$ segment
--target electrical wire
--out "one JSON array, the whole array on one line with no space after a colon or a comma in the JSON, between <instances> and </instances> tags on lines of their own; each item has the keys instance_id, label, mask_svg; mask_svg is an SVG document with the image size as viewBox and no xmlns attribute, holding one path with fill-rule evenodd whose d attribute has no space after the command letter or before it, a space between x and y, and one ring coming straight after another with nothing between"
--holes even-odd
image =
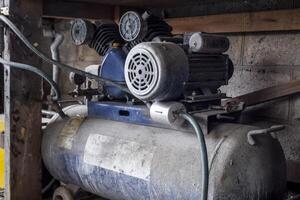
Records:
<instances>
[{"instance_id":1,"label":"electrical wire","mask_svg":"<svg viewBox=\"0 0 300 200\"><path fill-rule=\"evenodd\" d=\"M183 118L189 122L191 124L195 131L200 145L200 150L201 170L201 175L202 173L201 180L201 196L200 200L207 200L208 192L209 174L208 161L207 150L204 135L202 130L199 124L193 116L187 113L184 112L179 114L179 116Z\"/></svg>"},{"instance_id":2,"label":"electrical wire","mask_svg":"<svg viewBox=\"0 0 300 200\"><path fill-rule=\"evenodd\" d=\"M62 110L61 106L59 105L57 101L60 100L61 96L60 90L55 82L43 72L37 68L33 66L27 64L8 61L0 57L0 63L1 63L8 66L14 67L20 69L26 70L34 73L38 75L48 82L51 86L54 92L55 92L55 96L52 96L52 99L53 103L56 107L61 118L66 118L67 116Z\"/></svg>"},{"instance_id":3,"label":"electrical wire","mask_svg":"<svg viewBox=\"0 0 300 200\"><path fill-rule=\"evenodd\" d=\"M43 72L37 68L33 66L21 63L14 62L10 61L8 61L0 57L0 63L13 67L25 70L32 72L38 75L44 79L50 84L52 88L55 92L55 96L52 97L53 102L54 101L56 101L60 100L61 96L59 89L56 83L49 77Z\"/></svg>"},{"instance_id":4,"label":"electrical wire","mask_svg":"<svg viewBox=\"0 0 300 200\"><path fill-rule=\"evenodd\" d=\"M30 43L27 39L22 33L14 24L13 22L9 20L6 16L2 15L0 15L0 20L4 22L19 38L25 45L39 57L45 61L53 65L55 65L64 70L68 72L73 72L79 75L87 77L103 83L112 86L116 87L125 92L131 94L127 87L124 86L120 84L114 82L108 79L103 78L95 75L75 68L61 63L48 57L47 55L40 51Z\"/></svg>"}]
</instances>

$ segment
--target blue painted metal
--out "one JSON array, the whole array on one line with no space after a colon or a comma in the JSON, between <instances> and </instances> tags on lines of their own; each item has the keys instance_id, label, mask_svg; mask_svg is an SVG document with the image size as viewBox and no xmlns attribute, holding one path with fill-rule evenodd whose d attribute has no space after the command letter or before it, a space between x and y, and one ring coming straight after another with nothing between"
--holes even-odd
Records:
<instances>
[{"instance_id":1,"label":"blue painted metal","mask_svg":"<svg viewBox=\"0 0 300 200\"><path fill-rule=\"evenodd\" d=\"M112 80L120 84L121 84L125 85L124 68L125 61L127 56L125 52L120 48L111 48L105 56L102 63L100 68L99 69L99 76ZM106 86L105 88L107 92L110 96L114 98L121 99L125 97L125 94L119 89L115 87L111 86Z\"/></svg>"},{"instance_id":2,"label":"blue painted metal","mask_svg":"<svg viewBox=\"0 0 300 200\"><path fill-rule=\"evenodd\" d=\"M149 110L146 106L142 105L128 105L124 103L112 102L96 102L90 101L92 102L88 102L88 116L92 117L105 119L130 123L144 125L152 125L161 126L153 121L150 117Z\"/></svg>"},{"instance_id":3,"label":"blue painted metal","mask_svg":"<svg viewBox=\"0 0 300 200\"><path fill-rule=\"evenodd\" d=\"M44 132L42 146L42 155L45 165L54 178L64 183L76 185L85 190L105 198L115 200L200 200L201 182L202 178L197 139L195 134L165 129L115 122L111 120L98 119L87 117L80 126L76 123L72 123L68 120L51 123ZM284 154L279 142L267 134L257 137L258 145L252 146L247 143L247 133L251 130L257 129L257 127L235 124L219 124L205 137L209 156L213 160L210 175L210 181L209 200L283 200L286 184L286 170ZM67 135L62 135L63 130L67 127L75 131L69 131ZM74 110L68 110L66 114L71 117L75 115Z\"/></svg>"}]
</instances>

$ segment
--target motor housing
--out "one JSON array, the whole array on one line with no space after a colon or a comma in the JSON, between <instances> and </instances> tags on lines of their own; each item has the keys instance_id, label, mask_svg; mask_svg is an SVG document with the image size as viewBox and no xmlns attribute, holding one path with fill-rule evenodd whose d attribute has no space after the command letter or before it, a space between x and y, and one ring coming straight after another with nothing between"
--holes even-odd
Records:
<instances>
[{"instance_id":1,"label":"motor housing","mask_svg":"<svg viewBox=\"0 0 300 200\"><path fill-rule=\"evenodd\" d=\"M139 44L132 49L127 56L125 64L125 71L124 69L126 84L133 95L142 100L146 100L163 101L177 99L183 94L184 87L184 83L188 81L189 67L188 59L182 48L173 43L146 42Z\"/></svg>"},{"instance_id":2,"label":"motor housing","mask_svg":"<svg viewBox=\"0 0 300 200\"><path fill-rule=\"evenodd\" d=\"M124 68L125 78L127 86L132 94L139 99L146 101L155 101L182 100L189 96L196 94L207 95L204 91L208 91L212 94L218 93L217 89L221 86L227 84L233 73L233 65L227 54L207 54L191 53L185 52L180 45L170 42L145 42L137 45L131 50L127 56Z\"/></svg>"},{"instance_id":3,"label":"motor housing","mask_svg":"<svg viewBox=\"0 0 300 200\"><path fill-rule=\"evenodd\" d=\"M99 68L98 74L99 76L113 81L122 85L125 85L124 70L124 66L127 54L119 48L115 47L116 48L111 48L104 57L101 64ZM105 85L103 88L103 93L111 100L116 100L125 99L126 94L122 91L116 87L110 86Z\"/></svg>"}]
</instances>

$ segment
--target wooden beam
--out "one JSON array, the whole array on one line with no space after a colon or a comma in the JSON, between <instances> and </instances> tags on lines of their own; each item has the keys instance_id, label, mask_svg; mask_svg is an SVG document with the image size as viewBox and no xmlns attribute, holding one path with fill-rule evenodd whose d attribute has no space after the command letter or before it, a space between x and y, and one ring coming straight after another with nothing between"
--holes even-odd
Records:
<instances>
[{"instance_id":1,"label":"wooden beam","mask_svg":"<svg viewBox=\"0 0 300 200\"><path fill-rule=\"evenodd\" d=\"M280 98L298 93L300 93L300 80L294 80L296 81L291 81L286 83L271 87L270 87L253 92L243 95L235 97L224 102L224 104L229 104L232 102L244 102L246 107L247 106L251 106L262 103Z\"/></svg>"},{"instance_id":2,"label":"wooden beam","mask_svg":"<svg viewBox=\"0 0 300 200\"><path fill-rule=\"evenodd\" d=\"M300 9L292 9L288 10L266 11L256 12L252 12L231 14L227 14L206 16L193 17L177 18L171 18L166 20L173 28L173 33L178 34L186 32L196 32L198 31L214 33L223 33L246 32L273 31L281 31L300 30Z\"/></svg>"},{"instance_id":3,"label":"wooden beam","mask_svg":"<svg viewBox=\"0 0 300 200\"><path fill-rule=\"evenodd\" d=\"M41 199L41 135L41 78L27 71L19 70L4 66L5 82L5 169L5 200L25 200L23 199L37 200ZM42 0L2 0L2 3L9 7L10 13L9 17L20 29L32 43L39 47L43 44L41 24L42 8ZM5 59L41 67L42 62L30 51L23 44L7 27L4 37L5 46L4 53Z\"/></svg>"},{"instance_id":4,"label":"wooden beam","mask_svg":"<svg viewBox=\"0 0 300 200\"><path fill-rule=\"evenodd\" d=\"M292 0L253 0L245 2L244 0L222 0L224 1L216 0L208 0L210 1L205 0L200 2L200 1L196 4L186 4L182 6L175 7L171 7L164 10L165 15L171 18L198 16L217 15L222 14L237 13L250 12L267 11L285 9L291 9L300 8L300 4L298 4Z\"/></svg>"},{"instance_id":5,"label":"wooden beam","mask_svg":"<svg viewBox=\"0 0 300 200\"><path fill-rule=\"evenodd\" d=\"M114 19L115 23L119 23L119 21L121 17L121 11L119 6L116 6L114 10Z\"/></svg>"},{"instance_id":6,"label":"wooden beam","mask_svg":"<svg viewBox=\"0 0 300 200\"><path fill-rule=\"evenodd\" d=\"M115 13L114 14L115 9L114 6L95 3L87 3L67 1L66 2L62 1L52 0L44 0L43 13L43 17L48 18L68 19L73 18L97 19L112 19L113 21L114 17Z\"/></svg>"},{"instance_id":7,"label":"wooden beam","mask_svg":"<svg viewBox=\"0 0 300 200\"><path fill-rule=\"evenodd\" d=\"M61 0L59 1L64 1L88 3L96 3L105 5L122 6L137 7L141 8L152 7L158 7L162 8L178 6L183 6L189 4L196 4L200 2L197 0L184 0L186 1L178 0L150 0L152 1L146 0ZM222 0L207 0L205 1L210 2L220 1Z\"/></svg>"}]
</instances>

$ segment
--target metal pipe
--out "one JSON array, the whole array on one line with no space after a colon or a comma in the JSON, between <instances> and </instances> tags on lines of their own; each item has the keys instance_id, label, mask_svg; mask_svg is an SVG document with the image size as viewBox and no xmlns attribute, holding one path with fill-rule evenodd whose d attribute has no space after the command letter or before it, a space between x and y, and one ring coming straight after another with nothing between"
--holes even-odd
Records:
<instances>
[{"instance_id":1,"label":"metal pipe","mask_svg":"<svg viewBox=\"0 0 300 200\"><path fill-rule=\"evenodd\" d=\"M55 36L53 41L50 47L52 58L54 60L59 62L60 61L59 56L59 47L62 43L64 39L64 37L63 35L59 33L55 33ZM60 68L57 65L53 64L53 72L52 74L54 82L56 82L58 85L59 83ZM51 90L51 95L53 92L53 90Z\"/></svg>"}]
</instances>

